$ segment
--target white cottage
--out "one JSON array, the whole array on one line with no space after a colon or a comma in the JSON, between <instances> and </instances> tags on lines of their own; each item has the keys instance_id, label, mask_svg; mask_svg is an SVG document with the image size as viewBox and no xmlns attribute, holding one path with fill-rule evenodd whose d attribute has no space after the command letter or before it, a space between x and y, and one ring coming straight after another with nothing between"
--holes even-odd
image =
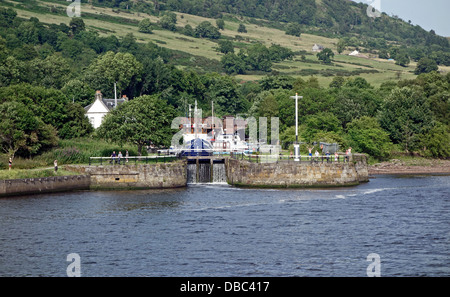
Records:
<instances>
[{"instance_id":1,"label":"white cottage","mask_svg":"<svg viewBox=\"0 0 450 297\"><path fill-rule=\"evenodd\" d=\"M322 45L314 44L313 48L312 46L312 51L315 52L321 52L324 48Z\"/></svg>"},{"instance_id":2,"label":"white cottage","mask_svg":"<svg viewBox=\"0 0 450 297\"><path fill-rule=\"evenodd\" d=\"M115 99L103 99L101 91L96 91L95 98L93 103L85 107L86 115L94 128L95 129L99 127L103 121L103 117L115 107L116 101ZM121 99L117 99L117 105L119 105L129 100L128 99L125 94Z\"/></svg>"}]
</instances>

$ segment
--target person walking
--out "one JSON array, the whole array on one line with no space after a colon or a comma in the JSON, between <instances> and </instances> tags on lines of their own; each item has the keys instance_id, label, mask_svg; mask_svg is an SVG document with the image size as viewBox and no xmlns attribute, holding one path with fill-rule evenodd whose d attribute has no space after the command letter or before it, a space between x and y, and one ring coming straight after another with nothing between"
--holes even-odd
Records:
<instances>
[{"instance_id":1,"label":"person walking","mask_svg":"<svg viewBox=\"0 0 450 297\"><path fill-rule=\"evenodd\" d=\"M127 164L128 162L129 153L127 149L125 154L126 162Z\"/></svg>"},{"instance_id":2,"label":"person walking","mask_svg":"<svg viewBox=\"0 0 450 297\"><path fill-rule=\"evenodd\" d=\"M9 158L9 170L11 170L12 166L12 158Z\"/></svg>"},{"instance_id":3,"label":"person walking","mask_svg":"<svg viewBox=\"0 0 450 297\"><path fill-rule=\"evenodd\" d=\"M55 174L58 170L58 167L57 160L54 160L54 166Z\"/></svg>"}]
</instances>

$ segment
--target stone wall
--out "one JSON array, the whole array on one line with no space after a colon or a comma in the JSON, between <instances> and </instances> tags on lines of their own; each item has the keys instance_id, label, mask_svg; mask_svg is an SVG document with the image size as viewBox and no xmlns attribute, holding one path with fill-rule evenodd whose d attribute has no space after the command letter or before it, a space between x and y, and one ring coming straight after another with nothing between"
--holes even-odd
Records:
<instances>
[{"instance_id":1,"label":"stone wall","mask_svg":"<svg viewBox=\"0 0 450 297\"><path fill-rule=\"evenodd\" d=\"M90 177L87 175L76 175L72 176L63 176L40 178L19 179L9 180L0 180L0 196L3 197L19 195L24 195L44 193L79 190L88 190L90 185Z\"/></svg>"},{"instance_id":2,"label":"stone wall","mask_svg":"<svg viewBox=\"0 0 450 297\"><path fill-rule=\"evenodd\" d=\"M91 189L147 189L183 187L187 185L187 165L186 161L177 161L177 162L140 165L134 165L130 164L124 165L83 166L81 165L67 165L65 169L74 171L91 176Z\"/></svg>"},{"instance_id":3,"label":"stone wall","mask_svg":"<svg viewBox=\"0 0 450 297\"><path fill-rule=\"evenodd\" d=\"M9 196L64 191L95 189L148 189L185 187L187 183L187 161L177 161L177 162L140 165L110 165L100 166L66 165L67 170L78 172L81 175L42 178L11 180L0 180L0 196ZM314 163L306 162L252 163L244 160L226 159L225 164L227 181L230 185L250 187L286 188L293 187L318 187L355 185L368 181L368 169L366 157L362 155L353 155L353 159L346 163Z\"/></svg>"},{"instance_id":4,"label":"stone wall","mask_svg":"<svg viewBox=\"0 0 450 297\"><path fill-rule=\"evenodd\" d=\"M243 160L228 159L226 162L227 180L230 185L248 187L262 187L279 188L302 187L321 187L344 186L356 185L362 182L368 181L368 171L366 158L364 155L355 156L350 162L342 163L337 163L317 162L319 163L303 162L253 163Z\"/></svg>"}]
</instances>

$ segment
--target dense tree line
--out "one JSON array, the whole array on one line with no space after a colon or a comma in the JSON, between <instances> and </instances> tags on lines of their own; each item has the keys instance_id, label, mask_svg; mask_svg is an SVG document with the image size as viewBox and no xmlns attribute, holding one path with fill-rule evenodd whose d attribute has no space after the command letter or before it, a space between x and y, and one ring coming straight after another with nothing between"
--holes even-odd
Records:
<instances>
[{"instance_id":1,"label":"dense tree line","mask_svg":"<svg viewBox=\"0 0 450 297\"><path fill-rule=\"evenodd\" d=\"M113 83L117 82L119 95L125 94L132 100L108 115L103 127L94 133L106 139L118 138L141 146L149 142L159 145L167 145L172 135L169 128L171 117L185 115L187 106L197 100L204 116L210 115L211 100L215 102L215 115L240 115L260 117L279 116L281 139L285 145L292 141L295 120L293 100L288 98L297 92L304 97L299 103L301 140L307 143L317 141L334 142L343 147L352 146L357 152L365 152L378 159L387 158L392 150L414 152L433 157L450 157L450 124L448 116L450 109L450 74L445 76L433 71L419 75L416 79L384 83L377 89L360 77L352 78L334 77L328 88L321 88L316 78L303 79L288 76L268 75L258 82L240 83L232 76L212 72L204 74L179 69L169 64L175 54L152 43L139 44L131 33L120 39L113 35L102 37L84 27L81 19L73 19L69 25L45 25L34 18L27 20L17 18L13 10L1 9L3 25L0 29L0 111L3 115L0 127L0 143L3 153L28 157L39 154L58 144L58 138L72 138L92 135L93 131L84 114L83 107L91 103L96 90L101 90L105 97L113 97ZM248 51L241 51L237 54L231 51L224 56L242 58L242 68L245 72L249 67L263 71L273 60L290 58L291 53L276 45L269 48L256 44ZM149 116L155 120L143 124Z\"/></svg>"}]
</instances>

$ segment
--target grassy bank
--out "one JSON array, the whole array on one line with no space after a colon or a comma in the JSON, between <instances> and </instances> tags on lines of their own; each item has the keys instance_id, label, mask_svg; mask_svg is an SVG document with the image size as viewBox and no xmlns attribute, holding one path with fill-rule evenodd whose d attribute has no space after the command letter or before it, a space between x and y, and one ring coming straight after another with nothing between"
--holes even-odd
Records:
<instances>
[{"instance_id":1,"label":"grassy bank","mask_svg":"<svg viewBox=\"0 0 450 297\"><path fill-rule=\"evenodd\" d=\"M43 168L41 169L22 169L4 170L0 170L0 180L18 179L39 178L59 176L77 175L77 173L59 168L57 172L52 168Z\"/></svg>"},{"instance_id":2,"label":"grassy bank","mask_svg":"<svg viewBox=\"0 0 450 297\"><path fill-rule=\"evenodd\" d=\"M121 145L107 142L102 140L91 138L77 138L79 139L60 140L57 147L38 156L30 158L15 157L13 161L13 169L30 169L43 168L53 166L54 160L58 160L58 164L62 166L65 164L89 164L89 157L109 157L113 151L116 151L116 155L120 150L125 156L125 150L128 150L130 156L136 156L138 155L136 146L129 144ZM4 154L0 156L0 169L8 169L8 163L9 155Z\"/></svg>"}]
</instances>

